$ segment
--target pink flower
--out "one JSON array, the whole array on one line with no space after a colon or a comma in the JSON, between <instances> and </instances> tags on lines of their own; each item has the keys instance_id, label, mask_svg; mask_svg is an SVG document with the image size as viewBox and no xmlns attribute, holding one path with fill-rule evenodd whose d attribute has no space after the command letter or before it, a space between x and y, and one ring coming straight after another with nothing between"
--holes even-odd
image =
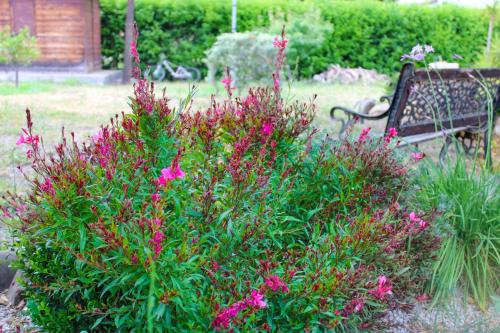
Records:
<instances>
[{"instance_id":1,"label":"pink flower","mask_svg":"<svg viewBox=\"0 0 500 333\"><path fill-rule=\"evenodd\" d=\"M54 188L50 178L48 177L46 177L44 181L45 182L41 184L41 190L47 194L51 196L55 196L56 192Z\"/></svg>"},{"instance_id":2,"label":"pink flower","mask_svg":"<svg viewBox=\"0 0 500 333\"><path fill-rule=\"evenodd\" d=\"M221 82L224 86L224 87L227 92L229 96L232 96L232 90L234 90L234 88L232 85L232 79L228 71L228 75L221 80Z\"/></svg>"},{"instance_id":3,"label":"pink flower","mask_svg":"<svg viewBox=\"0 0 500 333\"><path fill-rule=\"evenodd\" d=\"M423 302L429 300L430 298L427 294L423 293L425 294L421 294L416 297L416 300L420 302Z\"/></svg>"},{"instance_id":4,"label":"pink flower","mask_svg":"<svg viewBox=\"0 0 500 333\"><path fill-rule=\"evenodd\" d=\"M185 177L185 172L181 170L179 165L177 165L174 170L170 167L162 169L161 173L163 174L157 179L160 184L165 186L168 182L178 178L179 179L181 179Z\"/></svg>"},{"instance_id":5,"label":"pink flower","mask_svg":"<svg viewBox=\"0 0 500 333\"><path fill-rule=\"evenodd\" d=\"M424 158L425 156L426 155L422 152L413 152L415 153L411 153L411 157L416 161L418 161Z\"/></svg>"},{"instance_id":6,"label":"pink flower","mask_svg":"<svg viewBox=\"0 0 500 333\"><path fill-rule=\"evenodd\" d=\"M37 146L39 141L39 137L37 135L35 136L25 136L22 134L20 134L20 136L18 140L16 141L16 145L27 144L32 144L32 143L36 146Z\"/></svg>"},{"instance_id":7,"label":"pink flower","mask_svg":"<svg viewBox=\"0 0 500 333\"><path fill-rule=\"evenodd\" d=\"M386 295L391 295L392 293L392 285L388 279L384 276L383 275L378 277L378 288L367 291L376 298L380 300L384 300Z\"/></svg>"},{"instance_id":8,"label":"pink flower","mask_svg":"<svg viewBox=\"0 0 500 333\"><path fill-rule=\"evenodd\" d=\"M278 276L274 275L271 275L273 276L269 276L265 281L265 284L274 291L276 291L280 290L285 293L289 291L289 290L286 284L281 280L280 280Z\"/></svg>"},{"instance_id":9,"label":"pink flower","mask_svg":"<svg viewBox=\"0 0 500 333\"><path fill-rule=\"evenodd\" d=\"M387 143L391 141L391 139L397 136L398 134L395 128L389 128L388 133L385 137L384 139Z\"/></svg>"},{"instance_id":10,"label":"pink flower","mask_svg":"<svg viewBox=\"0 0 500 333\"><path fill-rule=\"evenodd\" d=\"M130 46L130 50L131 54L136 62L138 63L139 61L139 55L137 49L136 43L135 41L131 41Z\"/></svg>"},{"instance_id":11,"label":"pink flower","mask_svg":"<svg viewBox=\"0 0 500 333\"><path fill-rule=\"evenodd\" d=\"M411 222L416 222L420 221L420 218L414 213L416 212L412 212L409 214L409 218Z\"/></svg>"},{"instance_id":12,"label":"pink flower","mask_svg":"<svg viewBox=\"0 0 500 333\"><path fill-rule=\"evenodd\" d=\"M150 241L150 243L153 247L154 251L154 258L156 259L161 252L162 250L162 242L165 238L164 234L160 231L156 230L153 237Z\"/></svg>"},{"instance_id":13,"label":"pink flower","mask_svg":"<svg viewBox=\"0 0 500 333\"><path fill-rule=\"evenodd\" d=\"M16 208L16 212L19 214L20 214L24 213L27 209L28 208L27 206L23 204L19 204Z\"/></svg>"},{"instance_id":14,"label":"pink flower","mask_svg":"<svg viewBox=\"0 0 500 333\"><path fill-rule=\"evenodd\" d=\"M261 130L261 134L266 137L272 135L272 134L274 130L273 125L269 123L264 123L262 128Z\"/></svg>"},{"instance_id":15,"label":"pink flower","mask_svg":"<svg viewBox=\"0 0 500 333\"><path fill-rule=\"evenodd\" d=\"M134 253L131 258L132 263L135 264L138 262L138 258L136 254Z\"/></svg>"},{"instance_id":16,"label":"pink flower","mask_svg":"<svg viewBox=\"0 0 500 333\"><path fill-rule=\"evenodd\" d=\"M273 82L274 85L274 89L278 91L280 88L280 79L278 77L274 77Z\"/></svg>"},{"instance_id":17,"label":"pink flower","mask_svg":"<svg viewBox=\"0 0 500 333\"><path fill-rule=\"evenodd\" d=\"M286 46L288 42L289 41L283 38L280 39L278 36L275 36L273 42L273 46L277 48L282 49L286 48Z\"/></svg>"},{"instance_id":18,"label":"pink flower","mask_svg":"<svg viewBox=\"0 0 500 333\"><path fill-rule=\"evenodd\" d=\"M267 303L263 300L264 296L260 292L256 290L252 290L251 295L245 299L241 301L235 303L220 312L212 322L212 326L213 326L217 332L223 328L227 329L231 323L232 319L236 317L239 313L245 310L249 307L257 309L261 309L267 307Z\"/></svg>"},{"instance_id":19,"label":"pink flower","mask_svg":"<svg viewBox=\"0 0 500 333\"><path fill-rule=\"evenodd\" d=\"M2 215L2 217L7 218L11 218L12 216L8 210L4 207L1 207Z\"/></svg>"},{"instance_id":20,"label":"pink flower","mask_svg":"<svg viewBox=\"0 0 500 333\"><path fill-rule=\"evenodd\" d=\"M235 303L222 311L218 314L211 324L215 329L216 331L220 331L222 327L223 328L227 329L229 326L233 318L237 316L240 312L246 309L248 305L244 300L239 302Z\"/></svg>"},{"instance_id":21,"label":"pink flower","mask_svg":"<svg viewBox=\"0 0 500 333\"><path fill-rule=\"evenodd\" d=\"M430 224L426 221L422 220L419 221L419 226L421 230L425 230L429 225Z\"/></svg>"},{"instance_id":22,"label":"pink flower","mask_svg":"<svg viewBox=\"0 0 500 333\"><path fill-rule=\"evenodd\" d=\"M156 193L153 193L151 196L152 201L155 202L159 201L161 198L160 194Z\"/></svg>"},{"instance_id":23,"label":"pink flower","mask_svg":"<svg viewBox=\"0 0 500 333\"><path fill-rule=\"evenodd\" d=\"M248 304L253 307L256 308L264 308L268 305L267 304L263 299L265 297L259 292L256 290L252 290L251 295L247 300Z\"/></svg>"},{"instance_id":24,"label":"pink flower","mask_svg":"<svg viewBox=\"0 0 500 333\"><path fill-rule=\"evenodd\" d=\"M24 136L21 134L19 138L16 143L16 145L20 145L26 143Z\"/></svg>"},{"instance_id":25,"label":"pink flower","mask_svg":"<svg viewBox=\"0 0 500 333\"><path fill-rule=\"evenodd\" d=\"M92 139L95 144L99 143L99 142L103 141L104 137L103 136L103 132L101 129L100 131L92 136Z\"/></svg>"},{"instance_id":26,"label":"pink flower","mask_svg":"<svg viewBox=\"0 0 500 333\"><path fill-rule=\"evenodd\" d=\"M217 271L220 269L220 266L218 262L216 261L211 261L210 266L212 270L216 272Z\"/></svg>"},{"instance_id":27,"label":"pink flower","mask_svg":"<svg viewBox=\"0 0 500 333\"><path fill-rule=\"evenodd\" d=\"M372 128L363 128L358 138L358 141L361 142L365 142L366 139L371 129Z\"/></svg>"}]
</instances>

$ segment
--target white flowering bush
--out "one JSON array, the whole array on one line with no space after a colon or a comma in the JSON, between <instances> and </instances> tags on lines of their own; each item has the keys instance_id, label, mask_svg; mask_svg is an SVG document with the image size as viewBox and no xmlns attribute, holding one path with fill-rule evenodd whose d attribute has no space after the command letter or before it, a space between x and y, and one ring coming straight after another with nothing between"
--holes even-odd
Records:
<instances>
[{"instance_id":1,"label":"white flowering bush","mask_svg":"<svg viewBox=\"0 0 500 333\"><path fill-rule=\"evenodd\" d=\"M227 68L231 71L234 87L240 90L251 82L255 82L268 84L270 79L269 73L273 71L274 67L274 60L276 56L276 50L273 46L273 36L265 33L260 33L247 32L243 33L229 33L220 35L215 43L206 53L206 63L208 67L208 72L207 81L215 83L218 77L222 76Z\"/></svg>"}]
</instances>

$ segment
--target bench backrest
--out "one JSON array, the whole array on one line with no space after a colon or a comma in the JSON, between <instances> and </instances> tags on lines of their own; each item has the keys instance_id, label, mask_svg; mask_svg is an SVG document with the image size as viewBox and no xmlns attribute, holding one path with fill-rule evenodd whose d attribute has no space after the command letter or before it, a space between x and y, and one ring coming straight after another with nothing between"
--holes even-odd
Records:
<instances>
[{"instance_id":1,"label":"bench backrest","mask_svg":"<svg viewBox=\"0 0 500 333\"><path fill-rule=\"evenodd\" d=\"M500 100L500 68L478 69L444 69L440 70L428 69L416 69L411 62L403 65L394 96L391 103L386 131L393 126L401 137L434 132L443 129L457 128L464 126L484 127L488 122L488 114L495 116Z\"/></svg>"}]
</instances>

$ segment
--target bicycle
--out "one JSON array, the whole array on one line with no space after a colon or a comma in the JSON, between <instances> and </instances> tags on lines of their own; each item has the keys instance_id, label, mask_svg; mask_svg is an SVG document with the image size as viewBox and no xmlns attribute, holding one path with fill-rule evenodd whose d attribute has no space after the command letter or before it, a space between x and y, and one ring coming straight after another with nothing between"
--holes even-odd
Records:
<instances>
[{"instance_id":1,"label":"bicycle","mask_svg":"<svg viewBox=\"0 0 500 333\"><path fill-rule=\"evenodd\" d=\"M155 65L151 66L150 65L144 74L155 81L162 81L166 79L168 74L170 78L174 80L178 80L199 81L201 78L201 74L199 70L195 67L183 66L180 65L175 68L175 64L171 62L163 55L162 55L159 62ZM154 66L154 70L152 70L153 66Z\"/></svg>"}]
</instances>

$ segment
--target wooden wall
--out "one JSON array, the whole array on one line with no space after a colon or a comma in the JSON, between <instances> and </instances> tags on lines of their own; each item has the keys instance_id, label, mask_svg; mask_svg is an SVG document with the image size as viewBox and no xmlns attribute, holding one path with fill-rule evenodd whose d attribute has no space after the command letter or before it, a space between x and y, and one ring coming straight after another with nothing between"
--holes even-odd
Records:
<instances>
[{"instance_id":1,"label":"wooden wall","mask_svg":"<svg viewBox=\"0 0 500 333\"><path fill-rule=\"evenodd\" d=\"M89 71L100 68L100 17L98 0L0 0L0 27L7 27L11 30L15 31L27 25L36 38L41 52L41 58L33 65L37 66L60 67L72 67Z\"/></svg>"}]
</instances>

